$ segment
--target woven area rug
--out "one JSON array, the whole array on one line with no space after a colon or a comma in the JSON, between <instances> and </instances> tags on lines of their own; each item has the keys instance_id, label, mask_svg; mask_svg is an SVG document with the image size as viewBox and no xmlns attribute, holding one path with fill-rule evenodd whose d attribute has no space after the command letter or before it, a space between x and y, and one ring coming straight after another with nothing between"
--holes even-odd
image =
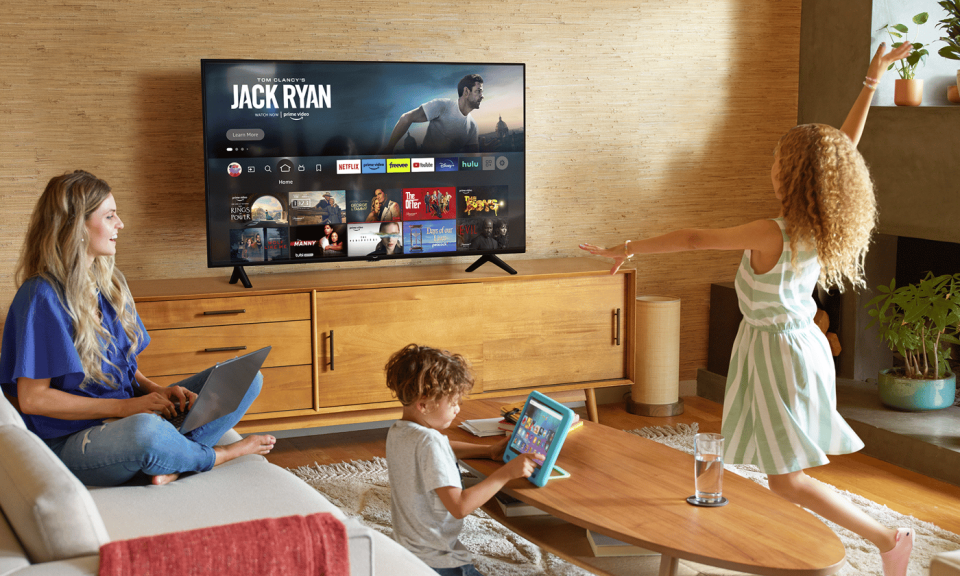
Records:
<instances>
[{"instance_id":1,"label":"woven area rug","mask_svg":"<svg viewBox=\"0 0 960 576\"><path fill-rule=\"evenodd\" d=\"M370 527L391 537L390 492L385 458L296 468L290 471L323 494L349 516L357 518ZM479 510L466 518L461 540L474 554L476 567L487 576L584 576L590 573L551 554L509 530L483 512ZM916 542L907 576L924 576L928 573L930 558L939 552L960 549L960 536L909 516L900 514L860 496L841 490L837 491L886 526L912 526L916 531ZM880 560L875 547L855 534L824 520L840 537L847 551L847 563L838 574L845 576L882 576ZM698 426L681 424L674 427L651 427L629 432L688 453L693 452L693 438ZM727 470L766 486L766 477L753 466L725 465ZM697 571L704 576L726 576L740 573L682 561L683 567Z\"/></svg>"},{"instance_id":2,"label":"woven area rug","mask_svg":"<svg viewBox=\"0 0 960 576\"><path fill-rule=\"evenodd\" d=\"M913 527L915 531L915 544L908 569L908 576L926 576L929 572L929 565L932 557L941 552L960 549L960 536L908 515L901 514L861 496L838 489L838 493L884 525L891 527ZM837 533L846 549L846 564L837 574L845 576L883 576L881 561L875 546L852 532L822 518L820 519ZM689 454L693 454L693 437L698 431L696 424L690 425L681 424L674 427L654 427L628 431L639 436L651 439ZM767 487L766 476L754 466L740 465L725 465L725 470L745 477ZM690 567L700 570L704 576L723 575L737 573L709 568L705 566L686 563Z\"/></svg>"}]
</instances>

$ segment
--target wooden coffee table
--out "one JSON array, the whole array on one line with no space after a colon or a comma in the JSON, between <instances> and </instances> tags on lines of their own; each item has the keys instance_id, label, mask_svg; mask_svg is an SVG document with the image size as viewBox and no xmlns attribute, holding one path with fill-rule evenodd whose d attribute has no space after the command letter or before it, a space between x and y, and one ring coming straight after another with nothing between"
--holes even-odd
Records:
<instances>
[{"instance_id":1,"label":"wooden coffee table","mask_svg":"<svg viewBox=\"0 0 960 576\"><path fill-rule=\"evenodd\" d=\"M661 553L660 576L675 576L679 559L755 574L775 576L814 576L835 574L844 564L845 551L837 535L813 515L750 480L731 473L724 474L723 493L730 503L718 508L694 507L685 501L694 491L694 456L628 433L588 421L569 434L556 464L572 474L570 478L553 480L540 489L523 478L509 482L504 491L564 521ZM498 402L490 400L465 401L456 422L445 432L453 440L488 443L500 442L504 437L478 438L457 427L462 420L498 416ZM485 476L493 472L503 464L487 459L466 459L465 464ZM503 522L509 527L511 518Z\"/></svg>"}]
</instances>

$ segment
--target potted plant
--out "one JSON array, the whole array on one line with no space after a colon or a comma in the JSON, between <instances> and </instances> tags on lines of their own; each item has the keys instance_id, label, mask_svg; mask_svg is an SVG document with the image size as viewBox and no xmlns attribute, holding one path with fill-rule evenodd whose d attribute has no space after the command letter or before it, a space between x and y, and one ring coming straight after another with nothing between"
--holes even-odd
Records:
<instances>
[{"instance_id":1,"label":"potted plant","mask_svg":"<svg viewBox=\"0 0 960 576\"><path fill-rule=\"evenodd\" d=\"M913 50L907 58L891 64L887 70L896 68L900 78L895 83L895 94L894 98L895 104L905 106L918 106L922 103L923 87L923 79L915 79L916 71L920 64L924 62L929 53L921 42L912 42ZM901 46L907 40L905 37L909 30L907 26L902 24L889 24L877 30L886 32L893 42L892 46L896 48ZM929 15L924 11L912 17L912 22L919 26L927 22ZM904 41L898 41L902 37Z\"/></svg>"},{"instance_id":2,"label":"potted plant","mask_svg":"<svg viewBox=\"0 0 960 576\"><path fill-rule=\"evenodd\" d=\"M960 274L935 276L929 272L921 282L897 288L893 279L888 286L882 285L877 288L880 293L867 304L872 319L868 326L878 325L880 338L904 359L904 367L881 370L878 381L881 402L888 406L910 410L929 410L943 408L953 404L956 392L956 376L950 370L951 344L960 344Z\"/></svg>"},{"instance_id":3,"label":"potted plant","mask_svg":"<svg viewBox=\"0 0 960 576\"><path fill-rule=\"evenodd\" d=\"M937 51L939 55L947 59L960 60L960 0L940 0L939 4L947 13L947 17L938 21L937 25L946 35L939 39L948 44ZM960 103L960 70L957 70L957 84L948 88L948 98L951 102Z\"/></svg>"}]
</instances>

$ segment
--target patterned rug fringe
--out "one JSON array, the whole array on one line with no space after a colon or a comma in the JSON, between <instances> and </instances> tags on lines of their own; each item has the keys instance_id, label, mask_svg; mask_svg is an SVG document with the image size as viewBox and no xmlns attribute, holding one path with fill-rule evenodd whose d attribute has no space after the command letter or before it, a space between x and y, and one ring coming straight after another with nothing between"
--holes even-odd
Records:
<instances>
[{"instance_id":1,"label":"patterned rug fringe","mask_svg":"<svg viewBox=\"0 0 960 576\"><path fill-rule=\"evenodd\" d=\"M698 433L699 428L698 423L688 424L681 423L674 426L662 426L646 427L641 429L627 430L627 432L641 437L650 439L667 438L677 436L692 436Z\"/></svg>"}]
</instances>

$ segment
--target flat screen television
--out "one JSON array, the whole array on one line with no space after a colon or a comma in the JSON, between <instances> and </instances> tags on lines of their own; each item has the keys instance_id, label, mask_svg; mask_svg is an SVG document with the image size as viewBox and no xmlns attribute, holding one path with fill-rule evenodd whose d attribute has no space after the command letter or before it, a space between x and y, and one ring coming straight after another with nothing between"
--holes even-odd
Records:
<instances>
[{"instance_id":1,"label":"flat screen television","mask_svg":"<svg viewBox=\"0 0 960 576\"><path fill-rule=\"evenodd\" d=\"M235 267L232 280L250 284L243 267L305 263L365 261L476 255L478 259L468 270L490 261L515 274L497 255L525 252L525 64L420 62L373 62L205 59L201 61L208 267Z\"/></svg>"}]
</instances>

